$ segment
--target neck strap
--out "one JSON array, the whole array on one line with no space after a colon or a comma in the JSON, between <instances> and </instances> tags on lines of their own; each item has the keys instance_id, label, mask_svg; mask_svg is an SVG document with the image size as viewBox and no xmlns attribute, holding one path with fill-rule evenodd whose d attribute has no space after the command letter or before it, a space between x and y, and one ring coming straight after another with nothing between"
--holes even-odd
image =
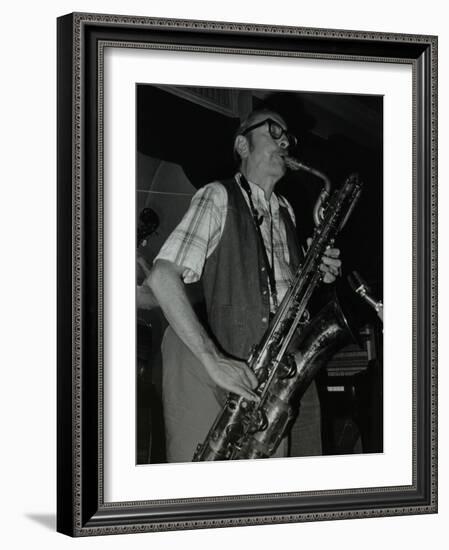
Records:
<instances>
[{"instance_id":1,"label":"neck strap","mask_svg":"<svg viewBox=\"0 0 449 550\"><path fill-rule=\"evenodd\" d=\"M260 227L263 220L263 216L260 216L254 205L252 198L252 192L249 184L244 175L240 172L240 183L242 187L247 194L251 212L258 237L261 245L263 258L268 277L271 295L274 307L276 309L278 305L277 292L275 280L274 253L272 219L270 226L271 250L271 264L270 264Z\"/></svg>"}]
</instances>

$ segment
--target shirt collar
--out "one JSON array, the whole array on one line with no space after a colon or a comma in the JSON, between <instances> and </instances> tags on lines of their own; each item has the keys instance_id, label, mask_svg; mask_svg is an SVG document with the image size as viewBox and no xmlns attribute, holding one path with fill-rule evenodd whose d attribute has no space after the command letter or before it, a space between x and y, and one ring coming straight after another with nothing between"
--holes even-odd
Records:
<instances>
[{"instance_id":1,"label":"shirt collar","mask_svg":"<svg viewBox=\"0 0 449 550\"><path fill-rule=\"evenodd\" d=\"M273 214L278 210L279 206L279 202L277 196L274 192L271 195L269 203L266 199L264 192L262 188L249 180L247 180L250 187L253 198L253 200L263 207L264 209L269 210L270 206ZM242 187L240 183L240 177L242 173L238 172L234 177L243 191Z\"/></svg>"}]
</instances>

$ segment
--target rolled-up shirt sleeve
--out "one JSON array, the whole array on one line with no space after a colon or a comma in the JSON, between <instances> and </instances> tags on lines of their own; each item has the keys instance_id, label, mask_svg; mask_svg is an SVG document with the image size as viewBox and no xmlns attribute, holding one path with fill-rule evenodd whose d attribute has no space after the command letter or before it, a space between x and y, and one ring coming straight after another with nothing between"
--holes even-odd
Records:
<instances>
[{"instance_id":1,"label":"rolled-up shirt sleeve","mask_svg":"<svg viewBox=\"0 0 449 550\"><path fill-rule=\"evenodd\" d=\"M184 268L182 276L185 283L192 283L198 281L201 277L206 259L212 254L219 242L223 231L227 208L227 191L218 181L207 185L196 192L186 213L178 225L164 243L154 261L161 259L170 261Z\"/></svg>"}]
</instances>

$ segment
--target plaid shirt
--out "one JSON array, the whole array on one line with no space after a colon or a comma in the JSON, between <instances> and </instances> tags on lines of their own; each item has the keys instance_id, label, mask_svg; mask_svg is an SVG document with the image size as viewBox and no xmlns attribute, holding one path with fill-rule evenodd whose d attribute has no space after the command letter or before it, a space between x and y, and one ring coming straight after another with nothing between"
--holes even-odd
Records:
<instances>
[{"instance_id":1,"label":"plaid shirt","mask_svg":"<svg viewBox=\"0 0 449 550\"><path fill-rule=\"evenodd\" d=\"M189 208L181 221L165 242L155 260L160 259L168 260L184 268L182 276L185 283L192 283L200 280L206 259L212 254L219 242L224 229L227 212L227 193L224 187L218 182L213 182L198 190L193 197ZM270 265L274 259L274 270L278 301L280 302L288 288L292 275L289 263L289 252L287 244L286 230L279 211L279 202L286 206L294 223L295 219L291 206L284 197L278 198L273 192L268 202L266 199L263 190L255 184L249 182L252 194L253 204L259 215L264 216L260 228ZM249 200L246 192L241 188L238 173L235 178L249 207Z\"/></svg>"}]
</instances>

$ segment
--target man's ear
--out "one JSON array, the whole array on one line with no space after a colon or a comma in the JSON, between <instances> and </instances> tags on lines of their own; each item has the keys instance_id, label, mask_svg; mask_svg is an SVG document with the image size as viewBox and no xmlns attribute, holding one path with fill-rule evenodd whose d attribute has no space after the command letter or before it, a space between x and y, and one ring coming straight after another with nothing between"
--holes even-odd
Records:
<instances>
[{"instance_id":1,"label":"man's ear","mask_svg":"<svg viewBox=\"0 0 449 550\"><path fill-rule=\"evenodd\" d=\"M239 135L238 135L235 140L234 144L234 148L240 157L242 159L246 158L249 154L249 144L248 140L245 136Z\"/></svg>"}]
</instances>

